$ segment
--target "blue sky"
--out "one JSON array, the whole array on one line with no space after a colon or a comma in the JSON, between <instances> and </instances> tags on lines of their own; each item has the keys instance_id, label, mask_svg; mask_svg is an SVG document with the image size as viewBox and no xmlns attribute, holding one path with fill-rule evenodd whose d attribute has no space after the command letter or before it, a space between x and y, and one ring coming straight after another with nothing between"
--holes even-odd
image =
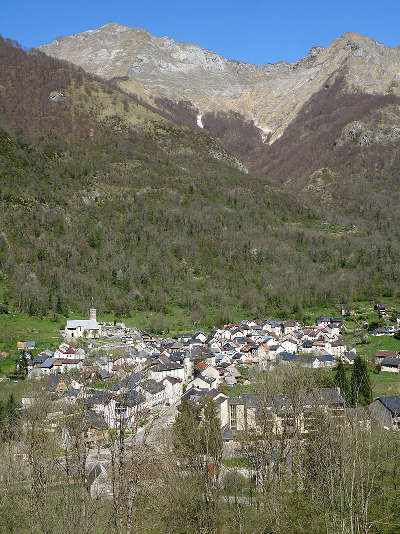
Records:
<instances>
[{"instance_id":1,"label":"blue sky","mask_svg":"<svg viewBox=\"0 0 400 534\"><path fill-rule=\"evenodd\" d=\"M96 28L111 21L130 26L139 26L158 36L167 35L178 41L192 42L229 58L260 64L282 60L294 61L305 55L312 46L321 45L327 46L333 39L348 31L353 31L376 39L389 46L400 46L400 0L345 0L328 1L320 0L299 1L287 0L203 0L199 1L187 0L96 0L1 0L0 35L18 40L26 49L49 42L57 37Z\"/></svg>"}]
</instances>

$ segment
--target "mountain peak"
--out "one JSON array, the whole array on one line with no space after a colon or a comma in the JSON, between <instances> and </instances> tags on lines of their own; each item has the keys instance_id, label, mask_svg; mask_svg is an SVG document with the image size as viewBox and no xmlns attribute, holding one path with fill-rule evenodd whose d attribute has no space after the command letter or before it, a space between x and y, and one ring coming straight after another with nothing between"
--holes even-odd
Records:
<instances>
[{"instance_id":1,"label":"mountain peak","mask_svg":"<svg viewBox=\"0 0 400 534\"><path fill-rule=\"evenodd\" d=\"M400 69L400 48L389 48L374 40L350 31L333 41L328 47L314 46L305 57L294 63L281 61L275 64L255 65L227 59L214 52L205 50L194 44L178 42L167 36L156 37L141 28L132 28L111 21L100 28L60 39L38 48L44 53L77 64L87 71L105 78L129 78L123 89L129 91L129 84L134 91L139 86L157 97L190 101L197 107L200 113L222 111L240 112L246 119L251 120L263 131L271 132L270 143L278 138L311 96L331 83L332 79L339 75L345 78L345 86L356 90L373 94L398 93L398 84L392 84Z\"/></svg>"}]
</instances>

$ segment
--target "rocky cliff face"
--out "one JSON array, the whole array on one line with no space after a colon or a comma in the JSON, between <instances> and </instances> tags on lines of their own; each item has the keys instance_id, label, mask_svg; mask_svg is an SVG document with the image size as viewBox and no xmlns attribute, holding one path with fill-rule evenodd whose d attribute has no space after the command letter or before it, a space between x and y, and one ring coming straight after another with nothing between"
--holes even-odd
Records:
<instances>
[{"instance_id":1,"label":"rocky cliff face","mask_svg":"<svg viewBox=\"0 0 400 534\"><path fill-rule=\"evenodd\" d=\"M199 110L197 124L201 127L201 115L207 112L228 111L238 112L257 126L261 131L264 142L271 143L281 136L289 124L312 95L325 88L329 88L339 75L345 82L345 90L352 92L359 91L372 94L400 94L400 47L388 48L374 40L352 33L347 33L332 42L329 47L313 47L307 56L295 63L282 62L260 66L229 60L195 45L177 42L167 37L156 38L141 28L130 28L113 22L98 29L56 39L52 43L38 47L46 54L75 63L87 71L108 79L123 78L120 82L124 89L152 99L152 96L191 101Z\"/></svg>"}]
</instances>

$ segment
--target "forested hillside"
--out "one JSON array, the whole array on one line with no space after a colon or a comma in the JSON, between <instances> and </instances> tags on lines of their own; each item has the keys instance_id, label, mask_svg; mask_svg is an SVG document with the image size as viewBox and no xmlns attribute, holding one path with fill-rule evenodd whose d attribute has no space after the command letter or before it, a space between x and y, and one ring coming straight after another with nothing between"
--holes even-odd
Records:
<instances>
[{"instance_id":1,"label":"forested hillside","mask_svg":"<svg viewBox=\"0 0 400 534\"><path fill-rule=\"evenodd\" d=\"M180 126L161 116L156 109L73 66L37 53L26 53L10 42L0 41L0 263L2 283L10 287L12 298L3 304L32 314L67 313L71 310L86 312L87 304L93 294L101 312L111 311L123 316L137 310L151 310L166 313L171 306L183 307L198 324L203 324L210 307L218 312L222 321L233 317L238 306L250 314L300 312L304 305L394 294L398 291L400 254L397 229L387 216L360 224L364 208L368 219L372 209L364 204L338 222L339 208L325 213L314 205L311 192L308 200L270 183L261 175L240 173L240 161L203 132Z\"/></svg>"}]
</instances>

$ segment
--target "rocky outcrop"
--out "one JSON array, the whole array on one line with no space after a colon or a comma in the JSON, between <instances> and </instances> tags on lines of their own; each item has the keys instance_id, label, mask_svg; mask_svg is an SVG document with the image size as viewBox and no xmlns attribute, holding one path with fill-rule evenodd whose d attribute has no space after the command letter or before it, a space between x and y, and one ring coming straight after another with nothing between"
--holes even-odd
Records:
<instances>
[{"instance_id":1,"label":"rocky outcrop","mask_svg":"<svg viewBox=\"0 0 400 534\"><path fill-rule=\"evenodd\" d=\"M367 115L363 120L356 120L349 123L343 128L339 137L335 143L335 147L341 147L350 144L355 144L362 147L368 146L374 144L385 144L394 143L400 140L400 124L399 120L400 114L400 105L392 104Z\"/></svg>"}]
</instances>

